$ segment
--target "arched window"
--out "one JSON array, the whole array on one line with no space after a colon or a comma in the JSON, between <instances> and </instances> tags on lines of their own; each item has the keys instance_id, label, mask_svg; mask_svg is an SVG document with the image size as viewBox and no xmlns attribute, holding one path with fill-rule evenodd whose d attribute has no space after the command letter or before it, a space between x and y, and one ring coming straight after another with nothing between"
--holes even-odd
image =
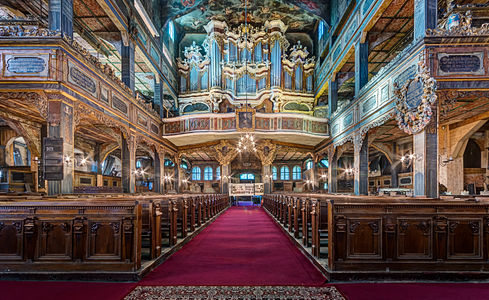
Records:
<instances>
[{"instance_id":1,"label":"arched window","mask_svg":"<svg viewBox=\"0 0 489 300\"><path fill-rule=\"evenodd\" d=\"M253 180L255 179L255 175L251 173L243 173L241 174L240 175L240 180Z\"/></svg>"},{"instance_id":2,"label":"arched window","mask_svg":"<svg viewBox=\"0 0 489 300\"><path fill-rule=\"evenodd\" d=\"M288 166L282 166L280 170L280 176L281 180L290 180L290 171Z\"/></svg>"},{"instance_id":3,"label":"arched window","mask_svg":"<svg viewBox=\"0 0 489 300\"><path fill-rule=\"evenodd\" d=\"M299 166L294 166L293 168L293 172L292 176L293 180L300 180L301 178L301 167Z\"/></svg>"},{"instance_id":4,"label":"arched window","mask_svg":"<svg viewBox=\"0 0 489 300\"><path fill-rule=\"evenodd\" d=\"M313 168L313 163L310 159L310 161L307 161L306 165L306 169L308 170L312 168Z\"/></svg>"},{"instance_id":5,"label":"arched window","mask_svg":"<svg viewBox=\"0 0 489 300\"><path fill-rule=\"evenodd\" d=\"M213 179L213 171L212 167L208 166L206 168L205 166L204 173L204 180L209 181Z\"/></svg>"},{"instance_id":6,"label":"arched window","mask_svg":"<svg viewBox=\"0 0 489 300\"><path fill-rule=\"evenodd\" d=\"M175 35L175 30L174 26L173 21L169 21L168 28L168 30L169 36L172 41L174 41Z\"/></svg>"},{"instance_id":7,"label":"arched window","mask_svg":"<svg viewBox=\"0 0 489 300\"><path fill-rule=\"evenodd\" d=\"M221 178L221 176L220 167L217 167L216 170L216 180L220 180Z\"/></svg>"},{"instance_id":8,"label":"arched window","mask_svg":"<svg viewBox=\"0 0 489 300\"><path fill-rule=\"evenodd\" d=\"M141 160L137 160L136 163L136 168L141 168L142 167L142 163Z\"/></svg>"},{"instance_id":9,"label":"arched window","mask_svg":"<svg viewBox=\"0 0 489 300\"><path fill-rule=\"evenodd\" d=\"M200 167L193 167L192 170L192 180L196 180L197 181L201 180L201 171Z\"/></svg>"},{"instance_id":10,"label":"arched window","mask_svg":"<svg viewBox=\"0 0 489 300\"><path fill-rule=\"evenodd\" d=\"M329 164L328 160L324 159L321 159L320 162L321 166L327 168L329 168Z\"/></svg>"},{"instance_id":11,"label":"arched window","mask_svg":"<svg viewBox=\"0 0 489 300\"><path fill-rule=\"evenodd\" d=\"M273 180L277 180L278 176L277 168L274 166L272 166L272 178Z\"/></svg>"},{"instance_id":12,"label":"arched window","mask_svg":"<svg viewBox=\"0 0 489 300\"><path fill-rule=\"evenodd\" d=\"M464 152L464 168L481 168L481 150L477 143L472 139L469 139L466 148Z\"/></svg>"}]
</instances>

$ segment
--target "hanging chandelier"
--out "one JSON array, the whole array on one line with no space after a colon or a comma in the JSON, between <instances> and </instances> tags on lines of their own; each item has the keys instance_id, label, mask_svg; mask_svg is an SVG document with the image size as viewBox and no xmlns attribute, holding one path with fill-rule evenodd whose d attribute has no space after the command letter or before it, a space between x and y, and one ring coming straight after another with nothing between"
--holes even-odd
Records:
<instances>
[{"instance_id":1,"label":"hanging chandelier","mask_svg":"<svg viewBox=\"0 0 489 300\"><path fill-rule=\"evenodd\" d=\"M239 140L237 149L238 153L241 153L249 151L251 152L251 151L255 152L257 151L256 146L256 142L253 134L249 133L247 133L247 134L240 137L240 140Z\"/></svg>"},{"instance_id":2,"label":"hanging chandelier","mask_svg":"<svg viewBox=\"0 0 489 300\"><path fill-rule=\"evenodd\" d=\"M257 152L256 145L256 140L253 133L247 132L246 134L241 136L239 140L237 149L238 153L251 152ZM243 31L245 35L245 50L247 45L249 29L247 21L247 4L248 0L244 0L244 7L245 11L244 18L245 23L244 24ZM248 81L245 81L245 108L248 109ZM244 61L245 66L245 70L247 70L249 62L247 58Z\"/></svg>"}]
</instances>

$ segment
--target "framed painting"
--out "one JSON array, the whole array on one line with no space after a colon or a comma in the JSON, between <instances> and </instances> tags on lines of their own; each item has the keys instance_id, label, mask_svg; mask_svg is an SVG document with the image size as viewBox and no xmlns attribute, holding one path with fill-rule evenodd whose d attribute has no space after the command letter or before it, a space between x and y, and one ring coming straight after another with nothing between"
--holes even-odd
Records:
<instances>
[{"instance_id":1,"label":"framed painting","mask_svg":"<svg viewBox=\"0 0 489 300\"><path fill-rule=\"evenodd\" d=\"M237 131L254 131L255 129L255 110L250 108L243 108L241 109L237 109L236 112L236 117Z\"/></svg>"}]
</instances>

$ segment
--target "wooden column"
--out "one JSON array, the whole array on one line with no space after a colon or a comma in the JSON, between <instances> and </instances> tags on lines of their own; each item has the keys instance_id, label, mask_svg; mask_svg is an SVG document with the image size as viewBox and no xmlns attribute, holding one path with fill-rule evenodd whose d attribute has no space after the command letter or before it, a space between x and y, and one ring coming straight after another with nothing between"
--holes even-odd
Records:
<instances>
[{"instance_id":1,"label":"wooden column","mask_svg":"<svg viewBox=\"0 0 489 300\"><path fill-rule=\"evenodd\" d=\"M394 142L392 154L391 174L391 183L390 187L395 188L399 187L398 186L398 175L400 167L400 165L397 160L397 146Z\"/></svg>"},{"instance_id":2,"label":"wooden column","mask_svg":"<svg viewBox=\"0 0 489 300\"><path fill-rule=\"evenodd\" d=\"M337 171L338 165L337 158L335 154L331 154L328 158L329 163L328 174L328 192L331 193L335 193L337 190Z\"/></svg>"},{"instance_id":3,"label":"wooden column","mask_svg":"<svg viewBox=\"0 0 489 300\"><path fill-rule=\"evenodd\" d=\"M161 165L164 164L164 159L163 162L160 158L158 151L154 150L154 170L153 187L153 191L159 194L162 190L161 184L161 180L163 176Z\"/></svg>"},{"instance_id":4,"label":"wooden column","mask_svg":"<svg viewBox=\"0 0 489 300\"><path fill-rule=\"evenodd\" d=\"M135 186L136 180L135 175L136 145L134 137L125 138L123 134L122 139L122 147L121 152L122 160L121 158L122 164L122 185L124 193L135 193Z\"/></svg>"},{"instance_id":5,"label":"wooden column","mask_svg":"<svg viewBox=\"0 0 489 300\"><path fill-rule=\"evenodd\" d=\"M49 23L49 30L60 31L64 35L73 38L73 0L49 0L49 17L48 15Z\"/></svg>"},{"instance_id":6,"label":"wooden column","mask_svg":"<svg viewBox=\"0 0 489 300\"><path fill-rule=\"evenodd\" d=\"M121 44L121 78L124 83L133 91L135 90L135 46L133 42L129 39Z\"/></svg>"},{"instance_id":7,"label":"wooden column","mask_svg":"<svg viewBox=\"0 0 489 300\"><path fill-rule=\"evenodd\" d=\"M354 144L354 191L355 195L368 195L368 139L367 134L363 140L359 137Z\"/></svg>"},{"instance_id":8,"label":"wooden column","mask_svg":"<svg viewBox=\"0 0 489 300\"><path fill-rule=\"evenodd\" d=\"M361 89L368 81L368 42L363 43L359 42L355 46L355 96L358 96Z\"/></svg>"},{"instance_id":9,"label":"wooden column","mask_svg":"<svg viewBox=\"0 0 489 300\"><path fill-rule=\"evenodd\" d=\"M337 81L333 79L329 81L328 88L328 94L329 114L329 118L331 118L331 115L335 112L337 108L338 94L338 85Z\"/></svg>"},{"instance_id":10,"label":"wooden column","mask_svg":"<svg viewBox=\"0 0 489 300\"><path fill-rule=\"evenodd\" d=\"M426 29L431 29L436 28L437 24L437 0L414 0L414 40L424 37L426 33Z\"/></svg>"},{"instance_id":11,"label":"wooden column","mask_svg":"<svg viewBox=\"0 0 489 300\"><path fill-rule=\"evenodd\" d=\"M49 101L49 119L47 129L47 137L52 138L63 138L63 179L60 181L48 181L48 193L49 195L73 193L74 173L74 136L73 107L68 102L68 100L63 98Z\"/></svg>"},{"instance_id":12,"label":"wooden column","mask_svg":"<svg viewBox=\"0 0 489 300\"><path fill-rule=\"evenodd\" d=\"M221 178L222 194L229 194L229 178L231 169L230 164L221 164Z\"/></svg>"},{"instance_id":13,"label":"wooden column","mask_svg":"<svg viewBox=\"0 0 489 300\"><path fill-rule=\"evenodd\" d=\"M264 185L264 193L267 194L271 193L271 184L272 180L271 175L271 165L263 165L262 168L262 178Z\"/></svg>"},{"instance_id":14,"label":"wooden column","mask_svg":"<svg viewBox=\"0 0 489 300\"><path fill-rule=\"evenodd\" d=\"M438 160L438 140L436 126L432 126L428 125L423 131L417 134L413 135L413 141L414 155L415 155L413 167L414 179L414 196L438 197L438 178L437 174ZM436 121L436 113L431 122Z\"/></svg>"},{"instance_id":15,"label":"wooden column","mask_svg":"<svg viewBox=\"0 0 489 300\"><path fill-rule=\"evenodd\" d=\"M159 108L159 114L161 118L164 118L165 116L164 108L163 103L163 84L161 79L156 74L154 81L154 104L158 106Z\"/></svg>"}]
</instances>

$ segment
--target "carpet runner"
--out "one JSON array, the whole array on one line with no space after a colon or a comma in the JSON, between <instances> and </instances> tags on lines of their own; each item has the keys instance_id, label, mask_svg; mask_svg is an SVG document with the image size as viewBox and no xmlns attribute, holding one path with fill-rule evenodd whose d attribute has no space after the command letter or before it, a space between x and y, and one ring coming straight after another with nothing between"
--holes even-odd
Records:
<instances>
[{"instance_id":1,"label":"carpet runner","mask_svg":"<svg viewBox=\"0 0 489 300\"><path fill-rule=\"evenodd\" d=\"M284 286L289 285L320 286L326 284L326 279L318 270L301 252L280 229L269 215L261 207L231 207L191 241L143 279L138 285L168 286L175 285L242 286Z\"/></svg>"},{"instance_id":2,"label":"carpet runner","mask_svg":"<svg viewBox=\"0 0 489 300\"><path fill-rule=\"evenodd\" d=\"M0 300L7 300L49 300L65 299L76 300L119 300L124 298L128 300L139 299L264 299L332 299L368 300L454 299L489 299L489 284L485 283L358 283L327 285L324 277L292 243L262 208L256 207L233 207L225 212L191 241L141 281L137 283L34 281L0 281Z\"/></svg>"},{"instance_id":3,"label":"carpet runner","mask_svg":"<svg viewBox=\"0 0 489 300\"><path fill-rule=\"evenodd\" d=\"M190 299L194 300L213 299L218 299L223 300L232 299L249 300L260 299L264 300L273 299L301 300L305 299L316 300L340 300L345 299L334 286L322 287L284 286L139 286L124 299L128 300L151 299L165 300L176 299Z\"/></svg>"}]
</instances>

